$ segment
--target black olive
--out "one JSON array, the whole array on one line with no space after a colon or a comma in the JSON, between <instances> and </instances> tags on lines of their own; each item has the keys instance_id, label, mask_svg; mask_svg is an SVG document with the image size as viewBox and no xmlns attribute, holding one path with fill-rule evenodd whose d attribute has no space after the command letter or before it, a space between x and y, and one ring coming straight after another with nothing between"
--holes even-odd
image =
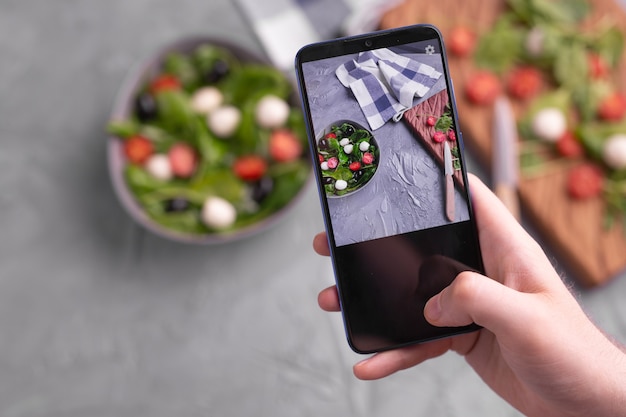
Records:
<instances>
[{"instance_id":1,"label":"black olive","mask_svg":"<svg viewBox=\"0 0 626 417\"><path fill-rule=\"evenodd\" d=\"M349 137L353 135L355 132L355 130L353 126L351 125L346 125L342 130L345 136L345 137Z\"/></svg>"},{"instance_id":2,"label":"black olive","mask_svg":"<svg viewBox=\"0 0 626 417\"><path fill-rule=\"evenodd\" d=\"M258 181L254 183L252 187L252 191L251 195L252 199L258 203L261 203L272 191L274 186L274 182L272 178L265 176Z\"/></svg>"},{"instance_id":3,"label":"black olive","mask_svg":"<svg viewBox=\"0 0 626 417\"><path fill-rule=\"evenodd\" d=\"M157 114L157 104L155 99L153 95L149 93L144 93L139 94L136 98L135 103L135 113L139 120L143 122L148 121L155 118Z\"/></svg>"},{"instance_id":4,"label":"black olive","mask_svg":"<svg viewBox=\"0 0 626 417\"><path fill-rule=\"evenodd\" d=\"M355 172L354 171L353 178L355 181L359 181L363 176L364 175L364 171L363 170L359 170Z\"/></svg>"},{"instance_id":5,"label":"black olive","mask_svg":"<svg viewBox=\"0 0 626 417\"><path fill-rule=\"evenodd\" d=\"M189 201L183 198L174 198L165 201L165 211L168 212L180 212L184 211L188 209L190 205Z\"/></svg>"},{"instance_id":6,"label":"black olive","mask_svg":"<svg viewBox=\"0 0 626 417\"><path fill-rule=\"evenodd\" d=\"M322 183L325 185L329 185L334 183L334 179L331 177L322 177Z\"/></svg>"},{"instance_id":7,"label":"black olive","mask_svg":"<svg viewBox=\"0 0 626 417\"><path fill-rule=\"evenodd\" d=\"M330 148L329 141L325 138L323 138L319 140L318 144L318 148L321 150L326 150Z\"/></svg>"},{"instance_id":8,"label":"black olive","mask_svg":"<svg viewBox=\"0 0 626 417\"><path fill-rule=\"evenodd\" d=\"M204 79L207 84L213 84L218 82L224 78L230 71L230 65L225 61L221 59L217 59L210 70L205 73Z\"/></svg>"}]
</instances>

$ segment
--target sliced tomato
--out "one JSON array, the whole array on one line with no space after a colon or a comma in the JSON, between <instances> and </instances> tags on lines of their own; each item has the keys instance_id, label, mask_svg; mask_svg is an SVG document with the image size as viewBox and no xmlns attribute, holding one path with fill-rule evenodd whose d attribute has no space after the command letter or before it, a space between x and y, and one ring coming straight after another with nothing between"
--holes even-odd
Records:
<instances>
[{"instance_id":1,"label":"sliced tomato","mask_svg":"<svg viewBox=\"0 0 626 417\"><path fill-rule=\"evenodd\" d=\"M248 156L243 156L236 159L232 167L235 174L244 181L258 181L264 176L267 170L267 163L263 158L257 155L246 155Z\"/></svg>"},{"instance_id":2,"label":"sliced tomato","mask_svg":"<svg viewBox=\"0 0 626 417\"><path fill-rule=\"evenodd\" d=\"M150 140L143 136L139 135L135 135L126 139L123 146L124 153L129 162L140 165L146 162L146 161L154 152L154 145Z\"/></svg>"},{"instance_id":3,"label":"sliced tomato","mask_svg":"<svg viewBox=\"0 0 626 417\"><path fill-rule=\"evenodd\" d=\"M189 178L194 172L198 162L196 152L192 146L183 142L178 142L171 146L168 152L168 156L173 173L178 177L183 178Z\"/></svg>"},{"instance_id":4,"label":"sliced tomato","mask_svg":"<svg viewBox=\"0 0 626 417\"><path fill-rule=\"evenodd\" d=\"M597 196L601 193L603 185L603 172L598 166L591 163L585 163L574 168L569 172L567 180L567 191L572 198L579 199L585 199Z\"/></svg>"},{"instance_id":5,"label":"sliced tomato","mask_svg":"<svg viewBox=\"0 0 626 417\"><path fill-rule=\"evenodd\" d=\"M272 158L278 162L287 162L292 161L300 157L302 153L302 145L296 136L292 131L285 129L281 129L272 132L269 143L269 151Z\"/></svg>"}]
</instances>

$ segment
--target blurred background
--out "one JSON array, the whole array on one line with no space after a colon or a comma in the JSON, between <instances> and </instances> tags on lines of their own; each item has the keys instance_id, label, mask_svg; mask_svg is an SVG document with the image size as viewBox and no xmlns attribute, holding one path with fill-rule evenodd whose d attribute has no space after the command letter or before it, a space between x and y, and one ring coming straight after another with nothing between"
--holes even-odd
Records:
<instances>
[{"instance_id":1,"label":"blurred background","mask_svg":"<svg viewBox=\"0 0 626 417\"><path fill-rule=\"evenodd\" d=\"M329 261L312 253L312 236L323 228L316 189L310 181L303 196L279 223L262 233L240 241L211 246L187 245L164 239L137 225L123 209L113 191L107 167L107 125L117 93L131 68L164 45L189 35L213 35L265 55L247 8L228 0L170 2L163 0L80 0L34 1L0 0L0 232L0 415L4 417L140 416L379 416L399 414L414 416L515 416L519 414L490 391L458 356L451 354L377 382L362 382L353 378L351 367L358 358L346 345L340 315L320 312L316 299L318 291L334 282ZM615 339L626 342L626 277L622 275L593 290L571 285L592 318ZM483 167L472 163L471 170L489 182ZM350 12L349 4L337 15L330 13L329 21ZM341 20L325 30L338 31Z\"/></svg>"}]
</instances>

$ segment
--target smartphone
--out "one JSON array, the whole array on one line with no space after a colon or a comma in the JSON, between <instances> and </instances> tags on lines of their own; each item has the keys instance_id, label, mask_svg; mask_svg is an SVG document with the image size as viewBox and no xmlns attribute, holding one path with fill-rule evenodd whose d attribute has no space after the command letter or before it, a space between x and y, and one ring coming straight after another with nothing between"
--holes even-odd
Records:
<instances>
[{"instance_id":1,"label":"smartphone","mask_svg":"<svg viewBox=\"0 0 626 417\"><path fill-rule=\"evenodd\" d=\"M466 270L484 271L476 227L474 221L453 90L441 33L432 25L416 25L408 27L322 42L303 47L296 56L296 71L307 125L309 141L348 343L356 353L371 353L476 330L478 325L450 328L433 327L424 318L423 311L426 301L450 284L459 272Z\"/></svg>"}]
</instances>

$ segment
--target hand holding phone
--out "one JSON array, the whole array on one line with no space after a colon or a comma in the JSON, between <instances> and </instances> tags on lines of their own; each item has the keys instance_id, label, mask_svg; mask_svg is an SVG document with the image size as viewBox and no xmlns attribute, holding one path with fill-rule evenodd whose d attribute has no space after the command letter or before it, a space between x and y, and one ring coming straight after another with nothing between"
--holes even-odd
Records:
<instances>
[{"instance_id":1,"label":"hand holding phone","mask_svg":"<svg viewBox=\"0 0 626 417\"><path fill-rule=\"evenodd\" d=\"M482 263L466 178L462 138L458 128L456 109L441 36L433 26L419 25L400 29L335 40L306 46L297 54L296 65L320 196L348 341L353 350L362 353L379 351L478 329L475 325L451 328L434 327L425 321L423 310L426 301L450 283L459 272L467 269L482 271Z\"/></svg>"}]
</instances>

